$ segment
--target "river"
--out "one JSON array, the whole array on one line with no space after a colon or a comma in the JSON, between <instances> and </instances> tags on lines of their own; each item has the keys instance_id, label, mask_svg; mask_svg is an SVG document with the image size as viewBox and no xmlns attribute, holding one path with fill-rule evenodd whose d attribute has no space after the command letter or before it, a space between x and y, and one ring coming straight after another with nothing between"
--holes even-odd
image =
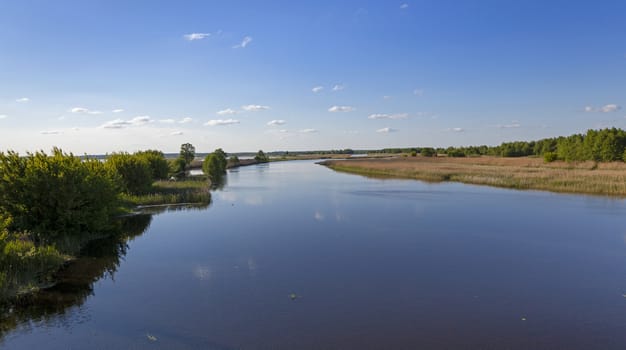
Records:
<instances>
[{"instance_id":1,"label":"river","mask_svg":"<svg viewBox=\"0 0 626 350\"><path fill-rule=\"evenodd\" d=\"M1 349L543 349L626 349L626 202L622 199L509 190L452 183L432 184L408 180L383 180L339 173L305 160L258 165L230 170L225 188L214 193L210 207L172 210L136 218L137 231L126 243L99 241L63 273L63 283L43 295L41 304L22 307L11 322L3 322Z\"/></svg>"}]
</instances>

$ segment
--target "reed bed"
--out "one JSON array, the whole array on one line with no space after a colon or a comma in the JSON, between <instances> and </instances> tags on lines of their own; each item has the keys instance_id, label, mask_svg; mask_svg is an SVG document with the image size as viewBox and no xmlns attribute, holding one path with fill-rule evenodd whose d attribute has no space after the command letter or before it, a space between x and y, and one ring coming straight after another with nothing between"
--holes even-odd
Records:
<instances>
[{"instance_id":1,"label":"reed bed","mask_svg":"<svg viewBox=\"0 0 626 350\"><path fill-rule=\"evenodd\" d=\"M137 206L158 205L171 204L210 203L211 199L210 188L210 181L204 179L190 179L182 181L158 181L153 184L153 190L149 193L141 195L131 195L125 194L123 200Z\"/></svg>"},{"instance_id":2,"label":"reed bed","mask_svg":"<svg viewBox=\"0 0 626 350\"><path fill-rule=\"evenodd\" d=\"M408 178L434 182L450 181L507 188L541 190L557 192L616 196L626 197L626 164L622 162L603 163L591 162L568 163L559 161L545 164L542 159L529 157L513 158L485 157L452 158L444 157L402 157L404 158L375 159L330 160L320 163L335 170L372 176Z\"/></svg>"}]
</instances>

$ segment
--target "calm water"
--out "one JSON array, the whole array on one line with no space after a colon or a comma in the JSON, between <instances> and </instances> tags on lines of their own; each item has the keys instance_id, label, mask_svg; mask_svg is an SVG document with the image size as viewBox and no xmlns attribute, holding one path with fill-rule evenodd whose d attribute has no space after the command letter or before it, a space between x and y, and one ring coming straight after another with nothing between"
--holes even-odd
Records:
<instances>
[{"instance_id":1,"label":"calm water","mask_svg":"<svg viewBox=\"0 0 626 350\"><path fill-rule=\"evenodd\" d=\"M1 348L12 349L492 349L625 349L626 345L626 201L603 198L505 190L457 184L427 184L415 181L369 179L335 172L311 162L288 162L242 168L229 173L225 189L216 192L209 208L172 211L136 218L136 235L127 245L103 241L88 248L85 256L64 273L64 283L42 295L42 305L20 309L11 326L5 326Z\"/></svg>"}]
</instances>

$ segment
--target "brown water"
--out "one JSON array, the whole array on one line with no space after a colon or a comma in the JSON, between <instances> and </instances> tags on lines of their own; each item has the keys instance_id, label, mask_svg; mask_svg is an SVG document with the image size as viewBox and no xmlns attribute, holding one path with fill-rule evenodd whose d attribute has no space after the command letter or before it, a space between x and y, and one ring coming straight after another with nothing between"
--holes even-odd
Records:
<instances>
[{"instance_id":1,"label":"brown water","mask_svg":"<svg viewBox=\"0 0 626 350\"><path fill-rule=\"evenodd\" d=\"M39 295L37 304L17 308L3 322L1 349L592 349L626 349L626 201L606 198L505 190L457 184L427 184L415 181L369 179L335 172L307 161L276 163L231 170L225 189L214 193L213 204L208 208L170 211L135 218L136 236L125 243L102 240L85 250L85 256L63 273L63 283Z\"/></svg>"}]
</instances>

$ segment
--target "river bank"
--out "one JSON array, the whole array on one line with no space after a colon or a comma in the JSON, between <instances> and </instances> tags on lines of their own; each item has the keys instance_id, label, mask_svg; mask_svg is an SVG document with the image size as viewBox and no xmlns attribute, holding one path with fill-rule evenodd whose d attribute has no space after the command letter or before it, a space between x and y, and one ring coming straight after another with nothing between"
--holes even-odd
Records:
<instances>
[{"instance_id":1,"label":"river bank","mask_svg":"<svg viewBox=\"0 0 626 350\"><path fill-rule=\"evenodd\" d=\"M529 157L512 158L488 157L449 158L445 157L401 157L382 159L329 160L318 163L334 170L368 176L403 178L434 182L448 181L515 189L530 190L540 190L563 193L591 194L595 195L626 196L626 164L619 162L600 163L590 161L586 162L570 163L559 161L545 163L542 159Z\"/></svg>"}]
</instances>

